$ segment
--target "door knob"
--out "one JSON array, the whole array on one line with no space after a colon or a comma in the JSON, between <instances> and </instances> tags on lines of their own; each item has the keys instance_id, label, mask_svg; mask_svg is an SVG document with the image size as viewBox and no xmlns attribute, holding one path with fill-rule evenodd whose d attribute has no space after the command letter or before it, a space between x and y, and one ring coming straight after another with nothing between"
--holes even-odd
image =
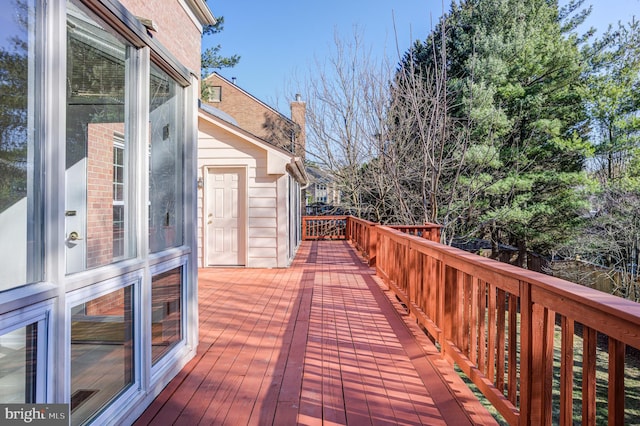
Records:
<instances>
[{"instance_id":1,"label":"door knob","mask_svg":"<svg viewBox=\"0 0 640 426\"><path fill-rule=\"evenodd\" d=\"M82 238L80 238L78 233L79 232L73 231L69 234L68 238L71 242L72 241L82 240Z\"/></svg>"}]
</instances>

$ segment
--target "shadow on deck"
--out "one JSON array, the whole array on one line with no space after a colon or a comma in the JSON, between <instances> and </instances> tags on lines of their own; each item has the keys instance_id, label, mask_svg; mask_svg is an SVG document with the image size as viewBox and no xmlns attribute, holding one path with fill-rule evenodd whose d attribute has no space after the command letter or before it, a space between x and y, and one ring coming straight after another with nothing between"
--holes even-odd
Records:
<instances>
[{"instance_id":1,"label":"shadow on deck","mask_svg":"<svg viewBox=\"0 0 640 426\"><path fill-rule=\"evenodd\" d=\"M197 355L162 392L137 421L138 425L200 424L207 425L264 425L369 424L434 425L495 424L495 422L422 332L346 241L303 242L293 265L287 269L201 269L199 273L200 341Z\"/></svg>"}]
</instances>

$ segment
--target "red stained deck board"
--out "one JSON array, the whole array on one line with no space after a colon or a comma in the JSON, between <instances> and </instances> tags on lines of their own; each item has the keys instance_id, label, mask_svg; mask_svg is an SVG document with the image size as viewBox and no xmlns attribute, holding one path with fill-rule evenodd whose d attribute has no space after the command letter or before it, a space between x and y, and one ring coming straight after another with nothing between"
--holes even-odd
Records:
<instances>
[{"instance_id":1,"label":"red stained deck board","mask_svg":"<svg viewBox=\"0 0 640 426\"><path fill-rule=\"evenodd\" d=\"M199 273L200 343L196 356L162 392L135 424L300 425L464 424L496 424L489 415L447 364L442 361L430 341L402 312L402 307L388 294L370 269L346 242L336 241L303 242L292 266L286 269L201 269Z\"/></svg>"}]
</instances>

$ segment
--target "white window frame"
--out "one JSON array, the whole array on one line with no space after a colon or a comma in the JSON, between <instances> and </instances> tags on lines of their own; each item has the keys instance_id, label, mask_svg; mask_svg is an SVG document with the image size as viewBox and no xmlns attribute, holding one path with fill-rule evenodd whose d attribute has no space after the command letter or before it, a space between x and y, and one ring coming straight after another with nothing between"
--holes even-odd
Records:
<instances>
[{"instance_id":1,"label":"white window frame","mask_svg":"<svg viewBox=\"0 0 640 426\"><path fill-rule=\"evenodd\" d=\"M53 310L53 301L49 301L22 308L17 310L0 316L0 336L8 333L28 326L32 324L37 324L36 354L36 393L35 397L37 403L44 403L53 401L51 388L46 385L52 381L47 380L52 359L49 342L52 340L51 314Z\"/></svg>"},{"instance_id":2,"label":"white window frame","mask_svg":"<svg viewBox=\"0 0 640 426\"><path fill-rule=\"evenodd\" d=\"M182 337L180 342L178 343L153 364L152 360L151 331L152 324L151 311L149 315L148 323L144 324L145 333L144 344L148 351L146 360L151 367L151 383L158 383L167 372L175 363L175 359L180 357L179 353L189 349L188 340L188 331L192 328L187 323L188 318L187 311L188 307L187 300L188 295L187 291L188 275L188 256L182 256L160 264L155 265L150 268L149 281L149 311L151 310L153 277L179 267L182 268L181 285L181 331Z\"/></svg>"},{"instance_id":3,"label":"white window frame","mask_svg":"<svg viewBox=\"0 0 640 426\"><path fill-rule=\"evenodd\" d=\"M64 360L67 373L64 385L64 393L69 399L71 395L71 321L72 317L71 310L74 306L91 301L120 289L131 286L133 301L131 309L133 313L133 370L132 374L133 380L129 387L119 394L100 410L99 414L89 420L93 424L109 424L108 419L118 415L122 410L122 405L118 401L131 400L141 395L141 382L143 365L142 361L141 322L139 313L141 308L141 289L143 278L142 271L136 271L78 290L68 293L66 300L65 315L66 319L65 326L65 343L68 353Z\"/></svg>"},{"instance_id":4,"label":"white window frame","mask_svg":"<svg viewBox=\"0 0 640 426\"><path fill-rule=\"evenodd\" d=\"M113 180L114 189L113 206L122 206L123 210L123 225L122 248L122 254L119 256L114 256L113 262L115 262L132 257L128 251L131 250L129 240L130 218L128 205L132 198L130 195L132 190L128 188L128 168L127 155L125 143L125 136L121 134L114 134L114 140L113 145L114 151L118 149L122 150L122 154L123 160L122 164L116 165L115 160L113 164L114 168L117 166L122 169L122 182L115 182L115 172ZM115 195L116 194L115 187L116 183L122 186L122 200L116 200ZM115 226L115 220L113 222Z\"/></svg>"}]
</instances>

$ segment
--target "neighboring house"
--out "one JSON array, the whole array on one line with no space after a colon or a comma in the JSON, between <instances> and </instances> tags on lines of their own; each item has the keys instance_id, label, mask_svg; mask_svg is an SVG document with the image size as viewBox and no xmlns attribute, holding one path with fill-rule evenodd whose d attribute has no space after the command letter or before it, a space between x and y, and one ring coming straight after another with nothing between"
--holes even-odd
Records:
<instances>
[{"instance_id":1,"label":"neighboring house","mask_svg":"<svg viewBox=\"0 0 640 426\"><path fill-rule=\"evenodd\" d=\"M301 225L302 189L308 183L302 160L286 150L277 147L241 128L233 117L209 105L202 104L199 116L198 166L199 200L198 236L199 246L198 256L199 266L287 267L292 261L301 240Z\"/></svg>"},{"instance_id":2,"label":"neighboring house","mask_svg":"<svg viewBox=\"0 0 640 426\"><path fill-rule=\"evenodd\" d=\"M306 168L309 178L309 184L306 190L306 196L307 214L314 214L318 213L318 206L330 206L336 208L341 205L341 192L332 174L313 164L307 164Z\"/></svg>"},{"instance_id":3,"label":"neighboring house","mask_svg":"<svg viewBox=\"0 0 640 426\"><path fill-rule=\"evenodd\" d=\"M195 354L198 342L197 304L196 181L197 107L202 27L216 22L204 0L119 0L18 1L0 0L3 5L0 69L4 76L0 83L0 297L0 403L69 403L71 424L131 424L161 390Z\"/></svg>"},{"instance_id":4,"label":"neighboring house","mask_svg":"<svg viewBox=\"0 0 640 426\"><path fill-rule=\"evenodd\" d=\"M305 122L306 105L297 94L295 101L290 104L292 118L288 118L260 100L256 98L233 82L228 80L215 72L203 79L204 91L203 101L212 106L230 115L235 120L239 127L264 140L271 144L284 149L304 160L305 156Z\"/></svg>"}]
</instances>

